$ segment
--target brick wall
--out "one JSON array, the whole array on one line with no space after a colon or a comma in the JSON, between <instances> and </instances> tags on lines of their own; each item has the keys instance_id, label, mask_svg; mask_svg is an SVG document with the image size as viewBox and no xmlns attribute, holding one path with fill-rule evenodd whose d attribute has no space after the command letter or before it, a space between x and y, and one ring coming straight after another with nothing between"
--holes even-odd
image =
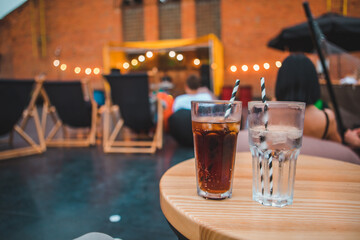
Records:
<instances>
[{"instance_id":1,"label":"brick wall","mask_svg":"<svg viewBox=\"0 0 360 240\"><path fill-rule=\"evenodd\" d=\"M19 78L32 77L41 72L46 72L49 79L61 78L62 79L73 79L85 76L84 71L85 67L95 68L96 67L102 68L102 49L105 44L110 41L118 41L120 38L120 12L118 6L114 5L115 1L111 0L92 1L84 0L71 1L69 0L55 0L51 1L45 1L45 10L47 45L47 57L34 56L33 51L31 28L31 15L30 2L28 1L2 20L0 26L0 30L1 40L0 44L1 54L1 68L0 77L10 77ZM54 52L57 48L61 48L60 61L66 63L68 70L63 72L57 68L53 67L52 63L55 58ZM77 66L82 67L82 73L77 76L72 70ZM99 85L100 76L93 76L94 83ZM38 29L39 24L35 24Z\"/></svg>"},{"instance_id":2,"label":"brick wall","mask_svg":"<svg viewBox=\"0 0 360 240\"><path fill-rule=\"evenodd\" d=\"M158 12L157 1L155 0L144 0L144 19L146 19L145 24L144 22L145 32L145 40L150 41L154 41L159 39L159 23Z\"/></svg>"},{"instance_id":3,"label":"brick wall","mask_svg":"<svg viewBox=\"0 0 360 240\"><path fill-rule=\"evenodd\" d=\"M85 76L84 67L102 67L102 49L104 44L110 41L122 41L123 37L122 31L121 0L79 0L75 1L65 0L45 0L45 12L47 44L46 46L47 56L41 58L39 49L34 55L32 31L36 31L39 38L39 21L37 8L35 25L38 29L32 30L30 0L0 21L0 77L28 78L45 71L50 79L60 78L65 79L72 79ZM272 96L277 69L274 65L275 60L283 60L288 54L279 51L270 49L266 46L267 42L283 28L306 20L301 0L262 0L252 1L230 0L220 0L221 28L221 40L224 45L225 69L225 85L232 85L235 78L240 78L242 85L253 85L253 95L259 96L259 76L265 76L267 80L268 95ZM144 0L144 39L149 40L159 40L159 22L157 4L157 0ZM195 21L194 0L181 0L181 37L193 37L196 33L193 25ZM318 16L327 11L327 0L309 0L313 16ZM60 60L67 64L68 70L64 72L60 71L51 64L55 58L54 52L57 48L61 48ZM360 17L360 0L348 0L348 6L347 15ZM100 80L102 76L90 75L97 87L101 87ZM342 8L338 6L340 1L333 0L332 8L337 12L341 12ZM78 76L72 70L77 66L82 67L82 73ZM244 63L249 66L248 72L243 72L239 69ZM239 70L233 74L229 69L231 65L236 65ZM265 71L261 65L265 62L270 63L270 69ZM255 64L260 64L260 69L257 73L251 68ZM36 44L40 39L36 39Z\"/></svg>"},{"instance_id":4,"label":"brick wall","mask_svg":"<svg viewBox=\"0 0 360 240\"><path fill-rule=\"evenodd\" d=\"M275 61L284 59L289 54L267 48L267 42L281 31L282 28L305 21L306 19L302 6L301 1L288 1L276 0L268 1L264 0L252 1L245 1L229 0L227 1L222 1L222 41L224 45L225 67L225 80L227 84L232 83L234 78L239 78L242 85L251 85L253 88L253 94L259 97L260 93L259 79L263 75L266 79L267 95L272 96L277 69L275 66ZM313 15L317 15L325 11L325 1L311 1L310 5ZM247 72L239 71L232 73L229 69L233 64L239 68L244 64L248 65L249 69ZM255 72L252 67L255 63L260 66L259 72ZM265 62L270 63L270 69L266 70L262 67Z\"/></svg>"},{"instance_id":5,"label":"brick wall","mask_svg":"<svg viewBox=\"0 0 360 240\"><path fill-rule=\"evenodd\" d=\"M270 97L274 95L274 91L277 69L274 62L278 60L282 61L289 53L274 50L267 47L267 42L284 28L293 25L306 21L306 17L302 5L302 1L298 0L294 1L276 0L269 1L265 0L249 1L227 0L222 2L221 8L222 12L222 41L224 45L225 68L225 84L232 84L235 78L241 79L241 84L246 85L251 85L253 88L253 95L260 96L259 78L263 75L266 79L267 93ZM312 13L315 17L327 12L326 0L310 0L309 3ZM360 1L350 0L349 2L348 16L360 17ZM232 73L229 69L234 63L238 68L245 64L249 65L249 69L247 72L239 71ZM257 73L251 68L255 64L260 65L260 69ZM270 65L270 70L265 70L262 66L267 61ZM337 9L333 3L332 7ZM342 13L338 9L337 13Z\"/></svg>"}]
</instances>

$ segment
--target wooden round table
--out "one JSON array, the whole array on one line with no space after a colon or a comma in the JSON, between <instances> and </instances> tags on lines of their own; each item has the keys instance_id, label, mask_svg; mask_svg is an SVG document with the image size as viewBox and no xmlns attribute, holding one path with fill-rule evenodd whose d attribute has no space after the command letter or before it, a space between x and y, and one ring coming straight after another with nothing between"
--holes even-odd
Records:
<instances>
[{"instance_id":1,"label":"wooden round table","mask_svg":"<svg viewBox=\"0 0 360 240\"><path fill-rule=\"evenodd\" d=\"M160 202L163 213L172 226L187 238L192 239L258 239L262 240L297 239L360 239L360 165L305 155L300 155L298 159L293 204L282 208L264 206L252 200L252 170L250 153L237 153L232 198L223 200L207 200L197 195L196 191L195 168L194 159L187 160L169 169L163 176L160 182Z\"/></svg>"}]
</instances>

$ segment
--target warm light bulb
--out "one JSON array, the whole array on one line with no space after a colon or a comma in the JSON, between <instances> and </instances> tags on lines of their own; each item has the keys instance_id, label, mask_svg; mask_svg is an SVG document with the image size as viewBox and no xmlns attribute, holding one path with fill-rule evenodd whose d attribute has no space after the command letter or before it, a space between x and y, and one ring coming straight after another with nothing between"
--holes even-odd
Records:
<instances>
[{"instance_id":1,"label":"warm light bulb","mask_svg":"<svg viewBox=\"0 0 360 240\"><path fill-rule=\"evenodd\" d=\"M138 63L139 62L135 59L132 59L131 64L134 66L136 66Z\"/></svg>"},{"instance_id":2,"label":"warm light bulb","mask_svg":"<svg viewBox=\"0 0 360 240\"><path fill-rule=\"evenodd\" d=\"M93 71L94 74L96 75L100 73L100 69L98 68L94 68Z\"/></svg>"},{"instance_id":3,"label":"warm light bulb","mask_svg":"<svg viewBox=\"0 0 360 240\"><path fill-rule=\"evenodd\" d=\"M53 65L56 67L58 67L60 65L60 61L56 59L56 60L53 61Z\"/></svg>"},{"instance_id":4,"label":"warm light bulb","mask_svg":"<svg viewBox=\"0 0 360 240\"><path fill-rule=\"evenodd\" d=\"M241 69L243 69L241 70L245 72L248 71L248 66L246 65L242 65Z\"/></svg>"},{"instance_id":5,"label":"warm light bulb","mask_svg":"<svg viewBox=\"0 0 360 240\"><path fill-rule=\"evenodd\" d=\"M276 67L280 68L282 65L283 64L279 61L276 61L275 65L276 63Z\"/></svg>"},{"instance_id":6,"label":"warm light bulb","mask_svg":"<svg viewBox=\"0 0 360 240\"><path fill-rule=\"evenodd\" d=\"M78 74L81 72L81 68L80 67L76 67L74 70L75 73Z\"/></svg>"},{"instance_id":7,"label":"warm light bulb","mask_svg":"<svg viewBox=\"0 0 360 240\"><path fill-rule=\"evenodd\" d=\"M264 69L268 70L270 68L270 64L269 63L265 63L263 64L264 68Z\"/></svg>"},{"instance_id":8,"label":"warm light bulb","mask_svg":"<svg viewBox=\"0 0 360 240\"><path fill-rule=\"evenodd\" d=\"M151 51L147 51L146 53L146 57L150 58L153 57L153 53Z\"/></svg>"},{"instance_id":9,"label":"warm light bulb","mask_svg":"<svg viewBox=\"0 0 360 240\"><path fill-rule=\"evenodd\" d=\"M89 75L90 75L92 71L91 68L86 68L85 71L86 74Z\"/></svg>"},{"instance_id":10,"label":"warm light bulb","mask_svg":"<svg viewBox=\"0 0 360 240\"><path fill-rule=\"evenodd\" d=\"M237 67L234 65L233 64L230 68L230 69L232 72L236 72L237 71Z\"/></svg>"},{"instance_id":11,"label":"warm light bulb","mask_svg":"<svg viewBox=\"0 0 360 240\"><path fill-rule=\"evenodd\" d=\"M176 54L175 51L171 51L170 50L169 55L171 58L175 57Z\"/></svg>"},{"instance_id":12,"label":"warm light bulb","mask_svg":"<svg viewBox=\"0 0 360 240\"><path fill-rule=\"evenodd\" d=\"M254 66L253 64L253 68L255 71L259 71L260 68L259 65L255 64Z\"/></svg>"},{"instance_id":13,"label":"warm light bulb","mask_svg":"<svg viewBox=\"0 0 360 240\"><path fill-rule=\"evenodd\" d=\"M198 66L199 64L200 66L200 60L198 59L194 59L193 63L194 61L194 65Z\"/></svg>"},{"instance_id":14,"label":"warm light bulb","mask_svg":"<svg viewBox=\"0 0 360 240\"><path fill-rule=\"evenodd\" d=\"M184 57L183 56L182 54L178 54L176 57L178 61L182 61Z\"/></svg>"},{"instance_id":15,"label":"warm light bulb","mask_svg":"<svg viewBox=\"0 0 360 240\"><path fill-rule=\"evenodd\" d=\"M145 56L144 55L140 55L138 58L138 59L140 62L144 62L145 60Z\"/></svg>"},{"instance_id":16,"label":"warm light bulb","mask_svg":"<svg viewBox=\"0 0 360 240\"><path fill-rule=\"evenodd\" d=\"M123 65L124 70L125 69L128 69L130 66L128 62L125 62Z\"/></svg>"},{"instance_id":17,"label":"warm light bulb","mask_svg":"<svg viewBox=\"0 0 360 240\"><path fill-rule=\"evenodd\" d=\"M61 64L60 69L63 71L65 71L67 67L67 65L65 64Z\"/></svg>"}]
</instances>

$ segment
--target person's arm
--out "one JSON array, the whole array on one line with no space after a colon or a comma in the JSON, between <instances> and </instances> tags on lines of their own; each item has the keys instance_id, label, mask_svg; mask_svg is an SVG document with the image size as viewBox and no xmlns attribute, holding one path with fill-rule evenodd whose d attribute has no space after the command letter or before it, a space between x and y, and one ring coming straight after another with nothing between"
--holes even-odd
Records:
<instances>
[{"instance_id":1,"label":"person's arm","mask_svg":"<svg viewBox=\"0 0 360 240\"><path fill-rule=\"evenodd\" d=\"M356 148L360 148L360 128L358 128L353 130L349 129L347 130L344 136L344 139L347 144L352 147Z\"/></svg>"},{"instance_id":2,"label":"person's arm","mask_svg":"<svg viewBox=\"0 0 360 240\"><path fill-rule=\"evenodd\" d=\"M329 120L329 125L328 132L326 136L326 139L341 143L342 141L342 140L337 128L337 124L336 120L335 115L330 109L325 109L326 113L328 114Z\"/></svg>"}]
</instances>

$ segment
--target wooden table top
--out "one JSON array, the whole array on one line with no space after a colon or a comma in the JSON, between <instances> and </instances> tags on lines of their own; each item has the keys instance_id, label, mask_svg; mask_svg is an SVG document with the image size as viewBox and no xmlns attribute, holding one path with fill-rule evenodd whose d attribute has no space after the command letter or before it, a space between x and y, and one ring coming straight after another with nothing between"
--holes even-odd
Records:
<instances>
[{"instance_id":1,"label":"wooden table top","mask_svg":"<svg viewBox=\"0 0 360 240\"><path fill-rule=\"evenodd\" d=\"M296 239L360 239L360 165L352 164L334 160L304 155L300 155L298 159L293 204L282 208L264 206L252 200L252 180L251 153L237 153L232 198L223 200L207 200L197 195L196 191L195 168L194 159L187 160L169 169L163 176L160 182L160 202L163 213L169 222L188 239L257 239L263 240Z\"/></svg>"}]
</instances>

